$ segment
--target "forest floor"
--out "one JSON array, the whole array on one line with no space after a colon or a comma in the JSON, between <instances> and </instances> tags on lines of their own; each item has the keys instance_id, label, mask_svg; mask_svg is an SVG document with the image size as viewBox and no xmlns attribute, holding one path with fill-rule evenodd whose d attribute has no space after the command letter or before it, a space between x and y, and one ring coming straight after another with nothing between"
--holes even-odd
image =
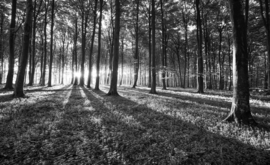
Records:
<instances>
[{"instance_id":1,"label":"forest floor","mask_svg":"<svg viewBox=\"0 0 270 165\"><path fill-rule=\"evenodd\" d=\"M145 87L139 87L135 89L128 87L119 87L119 97L106 96L108 86L102 86L100 92L83 87L70 85L49 87L25 87L26 98L12 99L12 91L0 91L0 164L40 164L44 165L57 164L113 164L117 165L124 164L159 164L163 165L172 164L202 164L206 165L219 164L270 164L270 96L253 95L251 99L251 110L254 117L259 124L259 127L238 126L233 123L220 122L226 117L231 105L231 92L217 91L208 91L204 94L198 94L192 89L169 88L169 90L158 90L158 95L149 94L149 89Z\"/></svg>"}]
</instances>

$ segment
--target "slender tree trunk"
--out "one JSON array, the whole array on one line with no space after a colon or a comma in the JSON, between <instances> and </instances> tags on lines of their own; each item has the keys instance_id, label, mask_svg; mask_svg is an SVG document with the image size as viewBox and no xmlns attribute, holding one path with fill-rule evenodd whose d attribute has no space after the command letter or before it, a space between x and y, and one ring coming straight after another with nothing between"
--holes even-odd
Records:
<instances>
[{"instance_id":1,"label":"slender tree trunk","mask_svg":"<svg viewBox=\"0 0 270 165\"><path fill-rule=\"evenodd\" d=\"M137 85L138 78L139 64L139 23L138 25L139 19L139 0L136 0L137 5L136 8L136 20L135 35L135 48L134 63L134 82L132 88L135 88Z\"/></svg>"},{"instance_id":2,"label":"slender tree trunk","mask_svg":"<svg viewBox=\"0 0 270 165\"><path fill-rule=\"evenodd\" d=\"M24 30L23 47L23 53L20 62L18 73L17 77L14 91L13 96L16 97L24 97L23 87L24 83L25 71L27 65L28 55L28 51L30 42L30 38L32 26L32 15L33 9L32 0L27 0L26 7L26 17L24 26Z\"/></svg>"},{"instance_id":3,"label":"slender tree trunk","mask_svg":"<svg viewBox=\"0 0 270 165\"><path fill-rule=\"evenodd\" d=\"M41 85L44 86L45 84L46 74L47 58L47 13L48 11L47 0L45 0L45 13L44 28L44 52L43 67L42 80Z\"/></svg>"},{"instance_id":4,"label":"slender tree trunk","mask_svg":"<svg viewBox=\"0 0 270 165\"><path fill-rule=\"evenodd\" d=\"M251 114L249 100L250 95L249 92L248 63L247 40L247 29L246 22L244 22L249 20L247 18L245 21L244 12L244 6L241 0L229 0L230 12L233 29L233 38L234 42L233 61L233 97L231 110L226 119L223 120L228 121L234 121L238 124L254 124L255 122Z\"/></svg>"},{"instance_id":5,"label":"slender tree trunk","mask_svg":"<svg viewBox=\"0 0 270 165\"><path fill-rule=\"evenodd\" d=\"M32 42L32 49L30 58L29 62L30 62L29 73L29 84L27 85L31 86L33 85L35 70L35 51L36 53L35 47L36 31L36 10L37 0L35 0L34 3L33 15L34 17L33 23Z\"/></svg>"},{"instance_id":6,"label":"slender tree trunk","mask_svg":"<svg viewBox=\"0 0 270 165\"><path fill-rule=\"evenodd\" d=\"M221 53L222 39L222 27L218 29L219 33L219 52L218 56L219 64L219 90L223 90L224 88L224 76L222 72L223 69L222 64L223 66L222 62L223 63L221 59L221 55L222 51Z\"/></svg>"},{"instance_id":7,"label":"slender tree trunk","mask_svg":"<svg viewBox=\"0 0 270 165\"><path fill-rule=\"evenodd\" d=\"M77 45L78 31L78 21L76 17L75 19L75 26L74 41L74 56L75 70L75 74L76 72L75 78L74 85L78 85L78 78L77 74L78 72L77 57Z\"/></svg>"},{"instance_id":8,"label":"slender tree trunk","mask_svg":"<svg viewBox=\"0 0 270 165\"><path fill-rule=\"evenodd\" d=\"M161 56L162 68L162 84L163 88L161 89L166 90L166 84L165 79L166 75L166 71L165 56L165 36L164 19L163 4L162 0L160 0L161 12L161 18L162 34L162 52L161 50L162 54Z\"/></svg>"},{"instance_id":9,"label":"slender tree trunk","mask_svg":"<svg viewBox=\"0 0 270 165\"><path fill-rule=\"evenodd\" d=\"M197 72L197 92L199 93L203 93L203 65L202 48L202 31L201 24L200 7L200 0L196 0L196 4L197 18L197 38L198 48L198 52L197 65L198 63Z\"/></svg>"},{"instance_id":10,"label":"slender tree trunk","mask_svg":"<svg viewBox=\"0 0 270 165\"><path fill-rule=\"evenodd\" d=\"M91 41L89 56L89 71L88 75L87 88L90 88L91 82L92 78L91 80L92 74L92 59L93 47L95 39L96 24L97 14L97 2L98 4L97 0L95 0L94 16L93 29L93 31Z\"/></svg>"},{"instance_id":11,"label":"slender tree trunk","mask_svg":"<svg viewBox=\"0 0 270 165\"><path fill-rule=\"evenodd\" d=\"M44 41L43 36L44 35L40 34L41 43L40 44L41 55L40 66L40 80L39 84L43 83L42 82L42 80L43 66L44 52L43 50L42 52L44 45Z\"/></svg>"},{"instance_id":12,"label":"slender tree trunk","mask_svg":"<svg viewBox=\"0 0 270 165\"><path fill-rule=\"evenodd\" d=\"M184 24L185 28L185 46L184 50L185 48L184 53L184 75L183 86L181 87L185 88L186 86L186 77L187 63L187 55L188 41L188 22L187 18L183 16L184 18L185 26Z\"/></svg>"},{"instance_id":13,"label":"slender tree trunk","mask_svg":"<svg viewBox=\"0 0 270 165\"><path fill-rule=\"evenodd\" d=\"M53 56L53 36L54 30L53 32L54 24L54 0L52 0L52 4L51 15L51 36L50 51L50 56L49 71L49 76L48 83L48 87L51 87L52 85L51 86L52 72Z\"/></svg>"},{"instance_id":14,"label":"slender tree trunk","mask_svg":"<svg viewBox=\"0 0 270 165\"><path fill-rule=\"evenodd\" d=\"M3 47L4 35L3 31L4 21L5 16L4 18L4 13L1 14L0 30L0 84L2 84L3 70L4 66L3 68L3 62L4 52Z\"/></svg>"},{"instance_id":15,"label":"slender tree trunk","mask_svg":"<svg viewBox=\"0 0 270 165\"><path fill-rule=\"evenodd\" d=\"M121 86L123 81L124 67L124 37L122 37L122 42L121 43L122 47L121 56L121 77L120 81L119 86Z\"/></svg>"},{"instance_id":16,"label":"slender tree trunk","mask_svg":"<svg viewBox=\"0 0 270 165\"><path fill-rule=\"evenodd\" d=\"M109 91L107 95L109 95L118 96L117 87L118 70L118 66L119 48L119 40L120 26L121 8L120 4L120 0L115 0L116 11L115 14L115 27L114 44L113 62L112 76Z\"/></svg>"},{"instance_id":17,"label":"slender tree trunk","mask_svg":"<svg viewBox=\"0 0 270 165\"><path fill-rule=\"evenodd\" d=\"M148 62L149 67L148 74L149 74L148 81L148 86L150 89L151 85L151 76L152 78L151 73L152 69L151 68L151 58L152 60L151 53L151 48L152 50L151 45L151 7L149 2L149 44L148 42L149 48L149 64Z\"/></svg>"},{"instance_id":18,"label":"slender tree trunk","mask_svg":"<svg viewBox=\"0 0 270 165\"><path fill-rule=\"evenodd\" d=\"M82 53L81 68L80 86L84 86L85 82L84 81L84 71L85 57L85 53L86 41L87 25L88 19L88 15L84 14L83 13L82 20Z\"/></svg>"},{"instance_id":19,"label":"slender tree trunk","mask_svg":"<svg viewBox=\"0 0 270 165\"><path fill-rule=\"evenodd\" d=\"M10 28L9 45L9 49L10 53L9 56L9 60L8 73L6 81L5 89L13 89L13 83L14 67L14 63L15 45L15 32L16 16L17 0L12 0L12 4L11 19Z\"/></svg>"},{"instance_id":20,"label":"slender tree trunk","mask_svg":"<svg viewBox=\"0 0 270 165\"><path fill-rule=\"evenodd\" d=\"M100 10L99 25L98 41L98 51L96 67L97 68L96 71L96 79L95 90L99 90L99 86L100 76L99 74L100 70L100 64L101 48L101 30L102 22L101 24L102 20L102 16L103 4L103 0L100 0Z\"/></svg>"},{"instance_id":21,"label":"slender tree trunk","mask_svg":"<svg viewBox=\"0 0 270 165\"><path fill-rule=\"evenodd\" d=\"M155 0L152 0L152 52L151 56L152 58L151 62L152 76L151 88L150 93L155 94L157 94L156 89L156 68L155 59L156 61L155 56Z\"/></svg>"},{"instance_id":22,"label":"slender tree trunk","mask_svg":"<svg viewBox=\"0 0 270 165\"><path fill-rule=\"evenodd\" d=\"M270 20L269 5L269 1L267 0L265 0L265 12L263 10L263 4L262 0L259 0L260 4L261 11L261 15L263 20L266 31L267 37L267 52L268 56L267 67L268 65L266 72L268 79L269 80L265 83L267 83L266 85L269 90L270 88ZM265 15L263 14L265 13Z\"/></svg>"}]
</instances>

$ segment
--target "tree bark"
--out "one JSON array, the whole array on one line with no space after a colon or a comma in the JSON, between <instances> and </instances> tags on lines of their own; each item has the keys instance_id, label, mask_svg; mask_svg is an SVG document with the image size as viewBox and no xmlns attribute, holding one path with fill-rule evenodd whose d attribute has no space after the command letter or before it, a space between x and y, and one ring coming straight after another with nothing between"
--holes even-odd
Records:
<instances>
[{"instance_id":1,"label":"tree bark","mask_svg":"<svg viewBox=\"0 0 270 165\"><path fill-rule=\"evenodd\" d=\"M95 37L96 26L97 12L97 2L98 4L97 0L95 0L94 14L93 29L93 31L91 41L89 56L89 71L88 75L87 88L90 88L91 82L92 78L91 80L92 72L92 58L93 48Z\"/></svg>"},{"instance_id":2,"label":"tree bark","mask_svg":"<svg viewBox=\"0 0 270 165\"><path fill-rule=\"evenodd\" d=\"M48 9L47 0L45 0L45 13L44 28L44 52L43 65L43 69L42 78L41 85L43 86L45 85L46 73L47 57L47 15Z\"/></svg>"},{"instance_id":3,"label":"tree bark","mask_svg":"<svg viewBox=\"0 0 270 165\"><path fill-rule=\"evenodd\" d=\"M134 63L134 82L132 88L135 88L137 85L138 78L139 64L139 23L138 25L139 19L139 0L136 0L136 20L135 35L135 48Z\"/></svg>"},{"instance_id":4,"label":"tree bark","mask_svg":"<svg viewBox=\"0 0 270 165\"><path fill-rule=\"evenodd\" d=\"M12 0L12 4L11 19L10 28L9 45L9 53L10 51L9 58L8 73L6 81L6 84L4 89L13 89L13 83L14 67L14 63L15 45L15 32L16 16L17 0Z\"/></svg>"},{"instance_id":5,"label":"tree bark","mask_svg":"<svg viewBox=\"0 0 270 165\"><path fill-rule=\"evenodd\" d=\"M53 56L53 36L54 30L53 32L54 24L54 2L55 4L54 0L52 0L51 16L51 36L50 51L50 56L49 71L49 76L48 83L48 87L51 87L52 86L51 82L52 76L52 72Z\"/></svg>"},{"instance_id":6,"label":"tree bark","mask_svg":"<svg viewBox=\"0 0 270 165\"><path fill-rule=\"evenodd\" d=\"M96 69L97 67L96 72L96 79L95 90L99 90L99 86L100 76L99 74L100 70L100 64L101 48L101 30L102 22L101 24L102 20L102 16L103 4L103 0L100 0L100 10L99 25L98 41L98 52L96 66L97 64Z\"/></svg>"},{"instance_id":7,"label":"tree bark","mask_svg":"<svg viewBox=\"0 0 270 165\"><path fill-rule=\"evenodd\" d=\"M5 16L4 18L4 13L1 14L0 30L0 84L2 84L3 70L4 67L3 64L4 51L3 48L4 35L3 31L4 21Z\"/></svg>"},{"instance_id":8,"label":"tree bark","mask_svg":"<svg viewBox=\"0 0 270 165\"><path fill-rule=\"evenodd\" d=\"M151 88L150 93L153 94L157 94L156 89L156 67L155 60L156 62L155 55L155 0L152 0L152 53L151 55L152 59L151 57L152 61L151 59L152 64L151 62L152 75Z\"/></svg>"},{"instance_id":9,"label":"tree bark","mask_svg":"<svg viewBox=\"0 0 270 165\"><path fill-rule=\"evenodd\" d=\"M78 72L77 57L77 45L78 31L78 20L76 16L75 21L75 26L74 41L74 56L75 70L76 75L75 76L74 85L78 85L78 78L77 74Z\"/></svg>"},{"instance_id":10,"label":"tree bark","mask_svg":"<svg viewBox=\"0 0 270 165\"><path fill-rule=\"evenodd\" d=\"M20 62L18 73L17 77L14 91L13 96L16 97L23 97L25 96L23 90L24 81L25 75L25 70L27 65L28 55L28 51L30 42L30 38L32 26L32 15L33 9L32 0L27 0L26 6L27 4L26 11L26 17L24 26L24 30L23 47L23 53Z\"/></svg>"},{"instance_id":11,"label":"tree bark","mask_svg":"<svg viewBox=\"0 0 270 165\"><path fill-rule=\"evenodd\" d=\"M228 116L224 121L234 121L238 124L254 124L255 122L251 114L249 100L250 95L249 92L248 63L247 40L247 28L245 20L244 14L244 6L241 0L229 0L230 12L233 30L234 49L233 52L233 97L231 110Z\"/></svg>"},{"instance_id":12,"label":"tree bark","mask_svg":"<svg viewBox=\"0 0 270 165\"><path fill-rule=\"evenodd\" d=\"M117 96L119 95L117 91L117 86L118 70L118 66L119 48L119 40L120 26L121 8L120 4L120 0L115 0L116 11L115 14L115 28L114 43L114 47L113 62L112 75L111 80L110 87L109 91L107 95Z\"/></svg>"},{"instance_id":13,"label":"tree bark","mask_svg":"<svg viewBox=\"0 0 270 165\"><path fill-rule=\"evenodd\" d=\"M148 35L149 39L149 44L148 42L149 48L148 47L149 51L149 60L148 64L149 66L148 75L149 73L148 82L148 86L150 89L151 85L151 76L152 78L151 73L151 6L149 1L149 12L148 10L149 14L149 37Z\"/></svg>"},{"instance_id":14,"label":"tree bark","mask_svg":"<svg viewBox=\"0 0 270 165\"><path fill-rule=\"evenodd\" d=\"M198 63L197 72L197 92L199 93L203 93L203 65L202 48L202 29L201 24L200 7L200 0L196 0L196 4L197 18L197 38L198 48L198 52L197 65Z\"/></svg>"}]
</instances>

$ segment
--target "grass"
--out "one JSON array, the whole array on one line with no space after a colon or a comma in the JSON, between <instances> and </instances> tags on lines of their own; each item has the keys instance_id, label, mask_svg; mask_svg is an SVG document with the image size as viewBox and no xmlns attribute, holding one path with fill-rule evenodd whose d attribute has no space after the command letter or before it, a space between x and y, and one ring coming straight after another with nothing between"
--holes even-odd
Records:
<instances>
[{"instance_id":1,"label":"grass","mask_svg":"<svg viewBox=\"0 0 270 165\"><path fill-rule=\"evenodd\" d=\"M224 123L220 122L228 113L230 106L230 96L219 92L208 91L204 94L196 94L192 90L172 89L166 91L158 90L159 95L151 95L147 88L139 87L135 89L124 87L119 87L119 97L105 96L109 88L105 86L98 91L76 86L56 86L51 88L29 87L26 91L27 98L19 99L9 99L12 93L8 91L0 91L0 164L139 164L258 164L270 164L270 140L269 101L267 97L251 98L251 105L253 116L263 127L252 127L245 126L239 127L232 123Z\"/></svg>"}]
</instances>

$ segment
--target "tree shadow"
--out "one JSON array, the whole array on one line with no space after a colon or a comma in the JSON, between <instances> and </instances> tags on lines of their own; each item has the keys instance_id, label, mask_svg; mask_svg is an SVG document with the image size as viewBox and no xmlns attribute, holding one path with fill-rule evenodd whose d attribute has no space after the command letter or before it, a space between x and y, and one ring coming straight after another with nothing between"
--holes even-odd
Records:
<instances>
[{"instance_id":1,"label":"tree shadow","mask_svg":"<svg viewBox=\"0 0 270 165\"><path fill-rule=\"evenodd\" d=\"M146 135L148 142L146 145L140 152L149 151L150 155L153 154L153 162L158 161L165 164L171 162L172 155L176 154L183 156L181 160L183 164L197 164L203 161L213 164L243 164L252 162L255 164L266 164L266 160L270 161L269 152L254 148L253 146L246 144L234 139L224 137L205 130L193 124L154 110L144 105L140 105L128 99L121 97L114 97L106 96L104 92L100 91L90 91L84 87L83 90L89 100L101 104L106 105L107 110L120 114L128 118L132 118L139 123L141 131L134 130L141 141ZM133 161L138 153L134 153L133 160L130 156L129 159ZM151 153L150 149L157 150L156 153ZM156 160L155 158L165 158L160 160ZM121 130L125 135L125 129ZM162 151L159 149L163 147L164 147ZM132 125L128 126L132 128Z\"/></svg>"},{"instance_id":2,"label":"tree shadow","mask_svg":"<svg viewBox=\"0 0 270 165\"><path fill-rule=\"evenodd\" d=\"M190 101L201 105L206 105L218 107L229 109L231 108L231 101L228 101L216 98L211 99L211 100L206 98L193 96L183 95L181 95L181 92L177 92L177 94L162 92L163 91L159 91L157 97L159 96L163 96L173 98L182 100L186 101ZM251 110L253 114L257 113L265 115L268 115L269 113L269 108L263 107L257 107L252 104L251 105ZM140 89L136 88L138 89L127 89L129 90L138 91L147 94L149 93L149 91L145 89ZM203 95L205 94L200 94Z\"/></svg>"}]
</instances>

